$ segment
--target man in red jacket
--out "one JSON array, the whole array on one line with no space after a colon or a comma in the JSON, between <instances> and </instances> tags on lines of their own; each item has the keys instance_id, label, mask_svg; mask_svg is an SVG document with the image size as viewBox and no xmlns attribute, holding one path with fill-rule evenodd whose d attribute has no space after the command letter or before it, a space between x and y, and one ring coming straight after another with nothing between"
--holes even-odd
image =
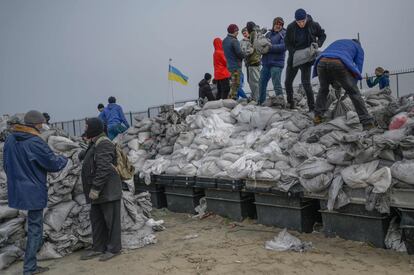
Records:
<instances>
[{"instance_id":1,"label":"man in red jacket","mask_svg":"<svg viewBox=\"0 0 414 275\"><path fill-rule=\"evenodd\" d=\"M230 73L227 68L227 62L224 53L222 44L222 40L219 38L215 38L213 43L215 50L213 55L214 71L214 78L217 83L217 88L218 92L216 98L219 99L227 99L230 91L230 84L229 80L230 76Z\"/></svg>"}]
</instances>

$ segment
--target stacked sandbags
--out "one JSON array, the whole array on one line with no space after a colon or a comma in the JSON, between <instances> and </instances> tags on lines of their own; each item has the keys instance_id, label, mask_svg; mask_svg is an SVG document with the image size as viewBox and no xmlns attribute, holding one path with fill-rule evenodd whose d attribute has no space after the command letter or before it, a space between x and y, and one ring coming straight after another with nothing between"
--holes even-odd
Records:
<instances>
[{"instance_id":1,"label":"stacked sandbags","mask_svg":"<svg viewBox=\"0 0 414 275\"><path fill-rule=\"evenodd\" d=\"M92 242L89 215L90 205L86 203L81 180L81 163L78 156L85 146L74 139L59 135L60 131L55 129L42 133L42 137L56 153L64 155L69 158L68 164L61 172L48 174L48 207L44 212L44 233L45 243L38 255L39 259L59 258L82 248L90 246ZM156 242L150 218L151 204L149 194L134 195L133 184L130 184L128 190L124 190L121 206L122 218L122 241L124 249L135 249ZM0 171L0 270L7 267L23 255L24 249L26 232L24 228L26 220L25 211L18 211L7 206L7 180L1 164ZM4 144L0 142L1 156Z\"/></svg>"}]
</instances>

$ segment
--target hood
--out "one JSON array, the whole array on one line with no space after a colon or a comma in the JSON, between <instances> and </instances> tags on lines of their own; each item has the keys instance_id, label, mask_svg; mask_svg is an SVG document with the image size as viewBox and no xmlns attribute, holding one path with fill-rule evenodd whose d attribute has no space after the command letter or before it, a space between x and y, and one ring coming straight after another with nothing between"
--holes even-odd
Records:
<instances>
[{"instance_id":1,"label":"hood","mask_svg":"<svg viewBox=\"0 0 414 275\"><path fill-rule=\"evenodd\" d=\"M118 105L115 103L109 103L107 106L107 108L111 110L112 109L116 107Z\"/></svg>"},{"instance_id":2,"label":"hood","mask_svg":"<svg viewBox=\"0 0 414 275\"><path fill-rule=\"evenodd\" d=\"M198 86L199 84L199 87L206 86L204 85L209 85L209 83L204 79L203 79L199 82Z\"/></svg>"},{"instance_id":3,"label":"hood","mask_svg":"<svg viewBox=\"0 0 414 275\"><path fill-rule=\"evenodd\" d=\"M222 41L220 38L215 38L213 42L213 43L215 50L223 50Z\"/></svg>"}]
</instances>

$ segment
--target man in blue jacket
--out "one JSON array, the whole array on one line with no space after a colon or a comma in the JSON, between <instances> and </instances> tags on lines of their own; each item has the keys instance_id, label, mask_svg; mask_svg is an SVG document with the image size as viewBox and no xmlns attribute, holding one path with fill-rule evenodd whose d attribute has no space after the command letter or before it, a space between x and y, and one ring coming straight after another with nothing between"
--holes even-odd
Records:
<instances>
[{"instance_id":1,"label":"man in blue jacket","mask_svg":"<svg viewBox=\"0 0 414 275\"><path fill-rule=\"evenodd\" d=\"M389 72L385 70L381 67L377 67L375 70L375 74L376 78L375 79L372 77L368 77L368 73L366 76L366 82L369 88L371 88L379 84L379 87L381 90L385 88L389 87Z\"/></svg>"},{"instance_id":2,"label":"man in blue jacket","mask_svg":"<svg viewBox=\"0 0 414 275\"><path fill-rule=\"evenodd\" d=\"M237 39L238 34L239 30L238 26L234 24L230 24L227 29L228 33L227 37L223 41L223 48L224 52L227 62L227 67L231 74L231 86L229 98L235 99L237 95L237 92L240 86L240 75L242 71L242 62L244 55L241 50L240 43Z\"/></svg>"},{"instance_id":3,"label":"man in blue jacket","mask_svg":"<svg viewBox=\"0 0 414 275\"><path fill-rule=\"evenodd\" d=\"M24 115L24 125L16 124L12 126L12 133L8 136L4 145L3 164L7 176L8 198L9 207L21 210L28 210L28 230L26 248L24 262L24 274L36 274L44 272L49 269L37 266L36 254L42 246L43 226L43 210L47 205L48 198L47 177L47 172L57 172L63 169L67 163L67 159L62 156L55 155L44 140L40 138L40 130L45 122L44 116L39 111L30 111Z\"/></svg>"},{"instance_id":4,"label":"man in blue jacket","mask_svg":"<svg viewBox=\"0 0 414 275\"><path fill-rule=\"evenodd\" d=\"M280 17L278 17L273 20L273 29L265 35L270 40L272 45L269 52L262 56L262 68L260 78L260 93L259 104L263 104L266 99L266 90L268 82L271 77L276 96L283 96L283 92L281 83L281 79L282 71L284 67L285 59L285 52L286 50L284 40L285 35L287 31L283 28L284 24L284 20Z\"/></svg>"},{"instance_id":5,"label":"man in blue jacket","mask_svg":"<svg viewBox=\"0 0 414 275\"><path fill-rule=\"evenodd\" d=\"M357 81L362 79L361 75L364 59L364 52L358 40L352 39L342 39L334 42L326 48L316 60L314 65L313 76L319 76L320 88L317 97L315 111L314 123L319 125L323 120L323 116L327 109L326 103L329 92L329 85L338 82L346 92L352 101L361 123L366 131L374 127L373 119L369 114L366 108L365 103L361 96L359 89L357 85Z\"/></svg>"},{"instance_id":6,"label":"man in blue jacket","mask_svg":"<svg viewBox=\"0 0 414 275\"><path fill-rule=\"evenodd\" d=\"M109 139L113 140L117 135L126 131L130 127L125 117L122 107L116 104L116 98L112 96L108 98L108 104L104 111L98 116L103 122L105 126L106 124Z\"/></svg>"}]
</instances>

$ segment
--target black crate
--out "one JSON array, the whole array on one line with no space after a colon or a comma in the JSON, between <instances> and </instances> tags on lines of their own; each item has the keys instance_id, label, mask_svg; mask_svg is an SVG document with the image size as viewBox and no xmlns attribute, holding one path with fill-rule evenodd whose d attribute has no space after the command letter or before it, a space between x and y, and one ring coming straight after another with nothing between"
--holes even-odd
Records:
<instances>
[{"instance_id":1,"label":"black crate","mask_svg":"<svg viewBox=\"0 0 414 275\"><path fill-rule=\"evenodd\" d=\"M242 190L245 185L245 181L241 179L227 179L221 178L216 180L217 184L217 188L225 190L238 191Z\"/></svg>"},{"instance_id":2,"label":"black crate","mask_svg":"<svg viewBox=\"0 0 414 275\"><path fill-rule=\"evenodd\" d=\"M167 200L167 206L170 211L174 212L183 213L187 213L196 214L195 207L199 205L199 202L202 197L204 197L204 193L202 189L188 187L174 186L170 186L166 185L165 188L165 193Z\"/></svg>"},{"instance_id":3,"label":"black crate","mask_svg":"<svg viewBox=\"0 0 414 275\"><path fill-rule=\"evenodd\" d=\"M256 210L254 204L254 197L252 193L248 193L239 191L232 191L220 189L207 189L205 190L207 205L207 210L221 216L229 218L236 221L242 221L245 217L256 218Z\"/></svg>"},{"instance_id":4,"label":"black crate","mask_svg":"<svg viewBox=\"0 0 414 275\"><path fill-rule=\"evenodd\" d=\"M163 191L164 189L162 185L158 184L157 184L155 180L152 180L150 184L148 186L143 179L135 178L134 185L135 183L135 188L136 190L140 189L142 191L140 192L147 191L154 191L152 192L159 191Z\"/></svg>"},{"instance_id":5,"label":"black crate","mask_svg":"<svg viewBox=\"0 0 414 275\"><path fill-rule=\"evenodd\" d=\"M403 228L403 238L405 245L407 249L407 253L410 255L414 255L414 227L410 228Z\"/></svg>"},{"instance_id":6,"label":"black crate","mask_svg":"<svg viewBox=\"0 0 414 275\"><path fill-rule=\"evenodd\" d=\"M286 228L300 232L310 233L313 231L313 227L316 222L320 221L320 214L318 213L319 205L316 200L300 198L301 197L290 197L286 194L282 195L276 194L270 194L255 193L255 202L257 213L258 223L282 228Z\"/></svg>"},{"instance_id":7,"label":"black crate","mask_svg":"<svg viewBox=\"0 0 414 275\"><path fill-rule=\"evenodd\" d=\"M173 185L174 183L175 176L174 175L170 175L162 174L164 175L159 175L155 177L155 181L157 184L164 185Z\"/></svg>"},{"instance_id":8,"label":"black crate","mask_svg":"<svg viewBox=\"0 0 414 275\"><path fill-rule=\"evenodd\" d=\"M163 189L161 190L156 191L148 190L141 188L137 188L136 191L136 193L147 192L149 192L151 196L151 201L153 208L159 209L167 207L167 201L166 196Z\"/></svg>"},{"instance_id":9,"label":"black crate","mask_svg":"<svg viewBox=\"0 0 414 275\"><path fill-rule=\"evenodd\" d=\"M195 177L186 176L182 176L178 175L179 176L175 176L174 179L173 185L176 186L190 187L194 187L195 183Z\"/></svg>"},{"instance_id":10,"label":"black crate","mask_svg":"<svg viewBox=\"0 0 414 275\"><path fill-rule=\"evenodd\" d=\"M384 240L390 223L390 216L382 214L377 211L369 211L365 210L365 205L350 204L342 208L334 211L320 210L322 217L325 236L330 237L338 236L344 239L370 243L376 247L385 248Z\"/></svg>"},{"instance_id":11,"label":"black crate","mask_svg":"<svg viewBox=\"0 0 414 275\"><path fill-rule=\"evenodd\" d=\"M204 188L216 188L217 186L216 180L215 178L197 177L196 176L195 183L195 187Z\"/></svg>"},{"instance_id":12,"label":"black crate","mask_svg":"<svg viewBox=\"0 0 414 275\"><path fill-rule=\"evenodd\" d=\"M401 218L400 227L405 228L414 228L414 209L410 209L398 208L401 214Z\"/></svg>"}]
</instances>

